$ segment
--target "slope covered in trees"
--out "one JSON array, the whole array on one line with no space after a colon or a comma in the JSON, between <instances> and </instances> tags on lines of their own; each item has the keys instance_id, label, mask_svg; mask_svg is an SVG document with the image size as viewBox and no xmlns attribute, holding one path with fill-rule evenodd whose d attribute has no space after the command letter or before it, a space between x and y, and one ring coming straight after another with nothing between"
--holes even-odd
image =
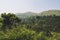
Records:
<instances>
[{"instance_id":1,"label":"slope covered in trees","mask_svg":"<svg viewBox=\"0 0 60 40\"><path fill-rule=\"evenodd\" d=\"M60 16L60 10L47 10L49 11L44 11L39 13L29 12L21 13L17 13L15 14L19 17L27 17L39 15L40 16L46 16L50 15L48 16L53 15Z\"/></svg>"},{"instance_id":2,"label":"slope covered in trees","mask_svg":"<svg viewBox=\"0 0 60 40\"><path fill-rule=\"evenodd\" d=\"M49 10L47 11L41 12L41 15L44 16L53 15L60 16L60 10Z\"/></svg>"},{"instance_id":3,"label":"slope covered in trees","mask_svg":"<svg viewBox=\"0 0 60 40\"><path fill-rule=\"evenodd\" d=\"M0 24L0 40L60 40L60 16L53 15L43 16L38 15L34 16L33 15L29 17L25 18L20 18L16 15L11 13L5 14L7 13L3 13L2 15L1 13Z\"/></svg>"},{"instance_id":4,"label":"slope covered in trees","mask_svg":"<svg viewBox=\"0 0 60 40\"><path fill-rule=\"evenodd\" d=\"M24 13L17 13L15 14L19 17L25 18L23 17L27 18L25 17L35 16L39 14L32 12L26 12Z\"/></svg>"}]
</instances>

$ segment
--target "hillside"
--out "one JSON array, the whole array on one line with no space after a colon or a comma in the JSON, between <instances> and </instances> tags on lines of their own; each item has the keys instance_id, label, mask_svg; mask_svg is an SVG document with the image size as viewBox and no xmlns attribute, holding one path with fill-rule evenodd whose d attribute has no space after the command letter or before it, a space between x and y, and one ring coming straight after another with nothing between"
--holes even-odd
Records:
<instances>
[{"instance_id":1,"label":"hillside","mask_svg":"<svg viewBox=\"0 0 60 40\"><path fill-rule=\"evenodd\" d=\"M40 16L45 16L49 15L47 16L52 15L60 16L60 10L47 10L49 11L44 11L39 13L29 12L21 13L17 13L15 14L19 17L26 18L27 17L39 15Z\"/></svg>"},{"instance_id":2,"label":"hillside","mask_svg":"<svg viewBox=\"0 0 60 40\"><path fill-rule=\"evenodd\" d=\"M24 13L17 13L15 14L19 17L23 17L23 18L32 16L36 16L38 14L36 13L30 12L26 12Z\"/></svg>"},{"instance_id":3,"label":"hillside","mask_svg":"<svg viewBox=\"0 0 60 40\"><path fill-rule=\"evenodd\" d=\"M46 11L41 12L40 16L41 15L42 16L46 15L45 16L49 15L53 15L60 16L60 10L50 10Z\"/></svg>"},{"instance_id":4,"label":"hillside","mask_svg":"<svg viewBox=\"0 0 60 40\"><path fill-rule=\"evenodd\" d=\"M27 18L22 18L24 19L19 18L14 14L10 13L6 14L7 13L4 13L0 16L2 16L0 19L0 40L60 40L60 16L32 16L35 15L35 14L31 15L30 19L29 17ZM26 13L25 14L28 16ZM29 14L29 13L28 12L28 14ZM38 14L36 14L36 15L37 15Z\"/></svg>"}]
</instances>

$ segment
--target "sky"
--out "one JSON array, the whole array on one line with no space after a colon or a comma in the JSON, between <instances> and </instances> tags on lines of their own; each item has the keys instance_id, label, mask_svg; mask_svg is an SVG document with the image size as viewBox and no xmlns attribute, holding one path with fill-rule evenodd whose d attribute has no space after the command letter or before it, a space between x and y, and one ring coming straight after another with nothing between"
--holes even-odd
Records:
<instances>
[{"instance_id":1,"label":"sky","mask_svg":"<svg viewBox=\"0 0 60 40\"><path fill-rule=\"evenodd\" d=\"M0 0L0 13L6 12L17 13L22 13L30 11L33 12L39 12L49 10L60 10L60 0Z\"/></svg>"}]
</instances>

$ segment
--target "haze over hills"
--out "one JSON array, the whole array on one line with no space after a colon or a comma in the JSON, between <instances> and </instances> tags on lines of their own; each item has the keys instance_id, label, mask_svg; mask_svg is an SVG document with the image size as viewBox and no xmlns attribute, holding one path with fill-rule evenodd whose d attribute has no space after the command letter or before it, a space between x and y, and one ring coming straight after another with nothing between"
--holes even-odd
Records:
<instances>
[{"instance_id":1,"label":"haze over hills","mask_svg":"<svg viewBox=\"0 0 60 40\"><path fill-rule=\"evenodd\" d=\"M27 17L39 15L40 16L45 16L49 15L47 16L52 15L60 16L60 10L47 10L49 11L44 11L39 13L29 12L21 13L17 13L15 14L19 17Z\"/></svg>"},{"instance_id":2,"label":"haze over hills","mask_svg":"<svg viewBox=\"0 0 60 40\"><path fill-rule=\"evenodd\" d=\"M15 14L19 17L27 17L39 15L37 13L31 12L26 12L24 13L17 13Z\"/></svg>"}]
</instances>

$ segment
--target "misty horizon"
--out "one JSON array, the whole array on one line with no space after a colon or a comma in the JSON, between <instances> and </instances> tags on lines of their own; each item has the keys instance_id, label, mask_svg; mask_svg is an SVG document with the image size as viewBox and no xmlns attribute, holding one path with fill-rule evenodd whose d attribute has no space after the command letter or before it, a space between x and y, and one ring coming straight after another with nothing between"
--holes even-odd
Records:
<instances>
[{"instance_id":1,"label":"misty horizon","mask_svg":"<svg viewBox=\"0 0 60 40\"><path fill-rule=\"evenodd\" d=\"M12 12L10 13L19 13L30 12L28 11L38 13L43 11L52 10L60 10L60 5L59 7L60 0L0 0L0 13L7 12L8 13Z\"/></svg>"}]
</instances>

